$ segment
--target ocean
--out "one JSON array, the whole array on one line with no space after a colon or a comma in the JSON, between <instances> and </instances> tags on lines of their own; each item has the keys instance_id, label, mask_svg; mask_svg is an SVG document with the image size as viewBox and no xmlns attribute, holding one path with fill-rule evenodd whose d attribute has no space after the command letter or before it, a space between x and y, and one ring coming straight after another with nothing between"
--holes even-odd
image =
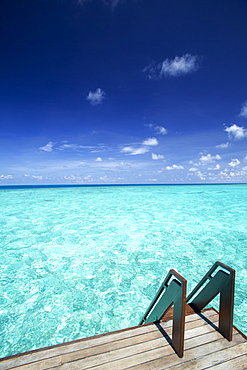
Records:
<instances>
[{"instance_id":1,"label":"ocean","mask_svg":"<svg viewBox=\"0 0 247 370\"><path fill-rule=\"evenodd\" d=\"M0 229L0 357L132 326L137 325L160 285L170 269L176 269L188 282L188 294L215 262L220 261L236 269L234 324L247 335L247 184L220 185L72 186L0 187L0 202L1 206ZM218 300L213 302L217 309Z\"/></svg>"}]
</instances>

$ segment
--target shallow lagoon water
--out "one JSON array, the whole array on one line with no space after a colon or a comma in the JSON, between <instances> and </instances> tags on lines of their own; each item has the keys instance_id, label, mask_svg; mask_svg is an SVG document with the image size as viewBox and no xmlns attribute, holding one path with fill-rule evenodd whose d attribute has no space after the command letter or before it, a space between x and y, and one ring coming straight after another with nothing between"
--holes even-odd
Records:
<instances>
[{"instance_id":1,"label":"shallow lagoon water","mask_svg":"<svg viewBox=\"0 0 247 370\"><path fill-rule=\"evenodd\" d=\"M169 270L173 267L188 280L188 293L217 259L236 270L235 309L234 324L247 334L247 185L198 185L172 186L135 186L16 189L0 191L1 216L0 223L0 357L131 326L138 324L141 317Z\"/></svg>"}]
</instances>

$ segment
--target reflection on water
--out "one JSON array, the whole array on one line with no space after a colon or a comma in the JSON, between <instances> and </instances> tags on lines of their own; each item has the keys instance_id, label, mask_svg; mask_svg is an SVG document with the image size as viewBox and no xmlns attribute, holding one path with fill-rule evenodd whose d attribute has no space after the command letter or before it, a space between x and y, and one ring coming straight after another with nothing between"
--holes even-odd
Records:
<instances>
[{"instance_id":1,"label":"reflection on water","mask_svg":"<svg viewBox=\"0 0 247 370\"><path fill-rule=\"evenodd\" d=\"M223 185L205 186L182 186L153 186L53 188L0 191L1 216L0 223L0 280L0 357L122 328L137 324L170 268L174 268L188 280L190 291L217 259L236 269L235 324L247 334L247 305L246 301L247 281L247 185Z\"/></svg>"}]
</instances>

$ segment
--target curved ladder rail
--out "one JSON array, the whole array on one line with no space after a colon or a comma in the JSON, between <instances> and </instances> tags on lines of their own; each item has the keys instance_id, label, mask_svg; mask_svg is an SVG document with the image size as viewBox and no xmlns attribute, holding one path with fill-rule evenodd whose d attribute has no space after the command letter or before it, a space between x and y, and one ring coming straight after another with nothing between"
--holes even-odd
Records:
<instances>
[{"instance_id":1,"label":"curved ladder rail","mask_svg":"<svg viewBox=\"0 0 247 370\"><path fill-rule=\"evenodd\" d=\"M233 314L234 298L235 270L222 263L217 261L187 297L187 303L191 300L189 304L195 312L199 312L213 299L220 293L219 325L218 330L228 341L232 341ZM217 268L219 270L216 272ZM213 275L214 271L216 273ZM195 296L196 292L198 294Z\"/></svg>"},{"instance_id":2,"label":"curved ladder rail","mask_svg":"<svg viewBox=\"0 0 247 370\"><path fill-rule=\"evenodd\" d=\"M187 281L173 269L169 271L169 272L163 283L161 285L156 295L148 308L141 321L140 325L153 322L159 321L166 313L174 303L173 318L172 341L172 346L179 357L183 357L184 343L185 315L186 297L186 289Z\"/></svg>"}]
</instances>

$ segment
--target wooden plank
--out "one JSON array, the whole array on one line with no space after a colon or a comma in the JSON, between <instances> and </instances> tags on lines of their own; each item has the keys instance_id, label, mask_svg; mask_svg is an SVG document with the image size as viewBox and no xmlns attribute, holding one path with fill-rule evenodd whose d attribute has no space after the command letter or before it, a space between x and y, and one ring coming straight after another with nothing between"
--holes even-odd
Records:
<instances>
[{"instance_id":1,"label":"wooden plank","mask_svg":"<svg viewBox=\"0 0 247 370\"><path fill-rule=\"evenodd\" d=\"M233 348L237 347L240 342L242 347L246 349L246 343L241 343L243 338L240 334L236 334L232 337L234 338L232 342L228 342L225 338L219 340L195 347L184 352L184 357L180 358L175 354L165 357L160 356L160 358L155 359L149 358L151 359L147 362L143 359L139 358L139 364L131 367L134 370L161 370L170 368L176 370L186 370L203 369L209 366L206 360L201 368L197 363L199 357L201 361L206 358L214 361L214 355L218 353L220 355L225 348L229 350L230 354ZM126 369L131 366L126 365L128 366L122 367L122 369ZM103 370L99 367L97 368L91 368L96 370ZM116 370L114 363L114 370ZM211 355L211 358L208 356ZM147 358L145 355L145 359Z\"/></svg>"},{"instance_id":2,"label":"wooden plank","mask_svg":"<svg viewBox=\"0 0 247 370\"><path fill-rule=\"evenodd\" d=\"M168 344L162 335L162 334L157 331L156 334L158 334L159 338L150 339L145 341L141 336L139 338L135 337L123 341L118 341L105 344L95 347L79 350L81 351L72 352L54 357L43 360L35 363L35 365L39 370L57 366L66 363L71 363L77 360L81 360L80 365L84 364L82 368L86 367L88 363L96 363L96 364L104 362L104 358L110 356L114 360L115 357L122 356L127 352L135 350L141 352L146 350L150 348L157 348L161 347L168 346ZM33 369L33 363L24 365L20 369L26 370ZM137 343L134 341L137 340Z\"/></svg>"},{"instance_id":3,"label":"wooden plank","mask_svg":"<svg viewBox=\"0 0 247 370\"><path fill-rule=\"evenodd\" d=\"M246 342L227 348L220 350L222 351L215 352L193 360L192 361L188 361L177 366L173 366L172 369L177 370L196 370L200 369L223 370L229 370L227 369L235 370L230 364L235 362L236 366L244 364L244 367L236 367L234 368L238 370L247 368L247 360L246 356L247 346ZM236 362L236 356L239 359ZM162 367L162 369L166 369L166 367ZM154 368L157 370L159 368ZM234 357L234 359L231 358Z\"/></svg>"},{"instance_id":4,"label":"wooden plank","mask_svg":"<svg viewBox=\"0 0 247 370\"><path fill-rule=\"evenodd\" d=\"M204 355L204 353L214 352L217 347L222 349L222 345L224 346L226 339L220 339L220 340L213 342L208 343L192 349L193 350L188 350L186 354L182 360L174 353L171 354L161 350L148 351L148 352L129 357L124 359L96 367L89 368L96 370L102 370L111 369L118 370L126 368L130 368L142 370L151 369L164 369L166 366L169 367L194 359L195 357ZM187 367L188 369L188 362Z\"/></svg>"},{"instance_id":5,"label":"wooden plank","mask_svg":"<svg viewBox=\"0 0 247 370\"><path fill-rule=\"evenodd\" d=\"M146 358L147 353L149 355L148 359L156 357L163 357L174 353L173 349L169 346L153 347L153 349L149 342L147 347L142 345L133 346L127 349L125 348L121 350L106 353L101 355L88 358L84 360L80 360L64 364L61 366L53 368L56 369L63 370L67 370L96 369L117 369L123 369L137 364L138 363L143 362L143 358Z\"/></svg>"},{"instance_id":6,"label":"wooden plank","mask_svg":"<svg viewBox=\"0 0 247 370\"><path fill-rule=\"evenodd\" d=\"M157 358L162 361L162 366L164 366L164 363L169 362L170 356L173 355L177 359L183 361L175 354L173 350L166 349L161 349L153 351L149 351L133 356L126 357L117 361L111 362L108 356L108 362L95 367L90 367L87 369L101 370L105 370L109 369L120 370L127 368L135 368L136 364L141 369L145 369L145 362L151 359L153 364L153 360ZM193 348L195 345L200 346L201 344L210 343L214 340L218 340L221 337L219 333L212 332L206 334L206 339L204 335L195 341L195 338L191 338L186 341L186 348ZM149 363L147 369L149 369ZM153 368L156 369L156 367Z\"/></svg>"},{"instance_id":7,"label":"wooden plank","mask_svg":"<svg viewBox=\"0 0 247 370\"><path fill-rule=\"evenodd\" d=\"M128 328L109 333L105 333L100 335L97 335L92 337L79 339L74 341L60 344L48 347L41 349L34 350L0 359L0 369L2 369L1 366L2 361L5 361L9 359L13 359L16 357L20 357L24 356L31 357L35 360L35 355L44 350L48 349L54 353L54 355L66 352L68 346L72 348L72 347L76 350L82 348L82 346L86 346L86 344L89 340L91 341L90 345L96 345L100 343L104 342L104 340L108 340L107 336L110 335L112 336L112 340L118 340L119 337L128 337L132 335L137 335L141 333L149 332L150 330L149 325L153 325L151 324L144 325L130 328ZM196 314L186 317L186 322L192 321L194 320L198 320L198 316L199 315ZM208 317L216 314L215 310L209 310L205 316ZM172 321L162 324L163 327L167 327L172 325ZM153 330L156 330L156 327L153 327Z\"/></svg>"},{"instance_id":8,"label":"wooden plank","mask_svg":"<svg viewBox=\"0 0 247 370\"><path fill-rule=\"evenodd\" d=\"M106 362L109 363L109 358L113 359L114 355L117 358L121 356L130 356L132 350L132 354L140 353L145 353L145 351L152 349L169 347L169 343L163 337L160 332L161 337L160 340L153 341L153 338L140 338L144 340L139 342L135 341L136 337L134 337L132 341L129 340L125 342L127 346L123 347L123 351L117 353L116 349L117 350L121 348L117 343L110 343L107 347L105 346L100 348L96 348L96 351L94 353L90 352L90 356L94 356L93 360L97 359L95 356L101 353L105 355ZM202 335L199 339L197 338L191 338L190 347L193 347L192 340L195 346L199 343L203 343L214 340L223 338L220 334L216 332L210 332L205 335L211 334L213 337L206 339ZM66 363L72 361L83 358L82 353L78 353L76 357L74 352L71 356L65 355L67 356L62 356L62 363ZM101 357L100 364L104 363ZM171 353L174 353L174 350L172 349ZM147 339L145 344L144 339ZM123 345L122 341L121 345ZM136 345L140 344L140 346Z\"/></svg>"},{"instance_id":9,"label":"wooden plank","mask_svg":"<svg viewBox=\"0 0 247 370\"><path fill-rule=\"evenodd\" d=\"M36 363L36 367L45 368L49 366L57 366L64 362L60 357L55 355L54 350L49 350L45 352L45 359L43 353L36 353L36 357L34 358L25 359L27 361L23 361L24 359L22 359L22 362L14 361L14 363L6 363L4 368L12 368L17 367L23 364L28 364L22 368L29 369L28 363L47 359L47 361L43 361L43 365ZM117 333L117 335L112 334L112 335L100 337L101 338L93 338L93 340L88 339L88 343L84 343L86 346L83 348L89 348L90 343L95 344L104 343L109 340L112 342L111 337L116 340L116 337L121 339L121 333ZM199 327L201 319L198 318L198 314L194 316L198 319L197 320L192 321L193 317L188 318L189 323L188 324L190 328L191 324L194 328L196 324ZM69 353L70 358L75 354L71 354L72 351L76 352L75 350L75 346L72 348L66 345L62 353ZM171 335L171 327L168 323L164 323L165 328L166 327L168 335ZM146 325L146 330L156 330L158 333L156 326L147 327ZM130 334L133 334L133 329L129 334L127 330L122 333L125 337ZM83 353L77 353L75 358L81 357L79 358L83 358ZM84 351L84 356L90 356L90 352ZM214 315L209 318L217 319L217 315ZM139 332L140 328L138 327L135 331ZM53 360L49 358L53 355ZM63 349L60 346L59 350ZM142 330L145 327L141 327ZM96 349L100 352L98 348ZM40 358L37 356L40 355ZM48 352L53 351L50 353ZM78 345L78 343L75 344Z\"/></svg>"},{"instance_id":10,"label":"wooden plank","mask_svg":"<svg viewBox=\"0 0 247 370\"><path fill-rule=\"evenodd\" d=\"M114 370L121 369L138 365L141 363L140 370L144 364L143 363L154 359L158 359L162 358L162 365L164 362L167 355L170 361L170 356L173 355L173 361L180 360L171 347L167 345L159 348L155 347L150 347L150 343L145 346L139 346L141 347L133 346L130 348L125 348L123 352L119 351L111 352L107 353L102 356L94 356L94 358L88 358L87 361L78 361L65 364L56 368L57 369L67 370L71 368L75 369L96 369L105 370L109 369L114 368ZM192 338L191 344L186 344L188 348L192 348L196 345L205 344L205 338L201 337L201 341L196 341ZM212 333L217 335L214 339L222 342L222 336L218 333ZM210 345L212 342L208 337Z\"/></svg>"},{"instance_id":11,"label":"wooden plank","mask_svg":"<svg viewBox=\"0 0 247 370\"><path fill-rule=\"evenodd\" d=\"M246 349L243 354L230 360L226 361L223 362L217 365L213 366L208 369L213 370L224 370L229 369L234 370L238 370L243 369L241 370L247 369L247 354Z\"/></svg>"},{"instance_id":12,"label":"wooden plank","mask_svg":"<svg viewBox=\"0 0 247 370\"><path fill-rule=\"evenodd\" d=\"M113 341L118 340L122 338L126 338L147 333L151 331L157 331L156 325L151 324L136 327L121 331L114 332L87 338L83 338L83 339L58 345L36 350L21 354L12 356L5 358L1 359L0 364L0 370L4 370L9 368L14 367L20 366L26 363L37 361L50 357L57 356L64 353L68 353L74 351L99 345L109 342L109 337Z\"/></svg>"},{"instance_id":13,"label":"wooden plank","mask_svg":"<svg viewBox=\"0 0 247 370\"><path fill-rule=\"evenodd\" d=\"M94 346L89 348L89 346L80 350L75 351L74 348L67 352L67 357L64 353L54 357L50 358L46 352L46 359L42 358L36 358L36 367L40 369L45 369L52 366L58 366L64 363L75 360L79 359L88 358L97 354L98 355L107 351L116 349L124 347L124 348L138 344L138 342L145 342L145 340L148 340L148 336L143 336L144 334L140 337L136 336L125 338L125 342L122 340L112 342L110 334L108 338L109 339L108 344L104 342L103 346ZM162 344L159 346L162 347L168 345L167 341L163 337L161 333L157 329L155 325L149 327L152 331L148 335L156 333L157 337L162 337ZM194 329L196 327L200 327L201 323L205 323L200 319L198 319L198 315L196 315L198 320L190 321L187 324L189 328L193 327L193 331ZM33 365L23 362L24 365L22 367L23 370L29 370ZM172 329L170 325L166 327L166 333L171 336ZM20 366L20 364L13 363L11 368L18 366ZM188 331L187 336L194 335L192 331ZM214 315L210 318L216 320L218 316ZM141 351L136 346L135 349ZM42 364L38 363L42 359ZM211 331L214 328L209 327ZM124 332L126 337L127 332ZM141 349L142 352L146 349ZM156 331L153 331L155 327ZM130 341L131 337L133 339ZM101 356L101 361L103 361ZM34 362L34 359L31 360Z\"/></svg>"},{"instance_id":14,"label":"wooden plank","mask_svg":"<svg viewBox=\"0 0 247 370\"><path fill-rule=\"evenodd\" d=\"M50 358L40 361L43 364L36 362L34 366L40 370L48 368L54 366L58 366L67 361L71 360L71 361L84 358L86 356L91 356L98 353L98 354L103 353L107 351L106 343L102 345L97 347L93 347L91 352L76 351L71 353L72 360L68 358L66 354L61 357L61 356ZM193 337L191 338L196 344L211 341L216 339L221 338L221 335L213 330L210 326L202 326L204 327L199 327L189 332ZM127 344L135 346L134 345L139 342L134 339L141 339L139 336L129 338L132 342L128 342L125 338L125 344L122 340L115 343L109 343L108 348L108 352L112 351L118 348L119 344L126 345L126 351L128 351ZM162 336L158 330L156 332L152 332L145 334L142 339L145 340L152 340L156 336ZM22 366L22 370L32 369L35 363L31 363L29 367L29 364ZM188 348L192 346L192 341L189 347L189 341L185 341L185 348ZM164 340L161 346L168 346L169 344ZM212 335L206 339L202 336L207 334ZM109 361L110 354L108 353L107 361ZM201 336L198 338L193 338L200 334ZM95 350L95 353L92 351Z\"/></svg>"},{"instance_id":15,"label":"wooden plank","mask_svg":"<svg viewBox=\"0 0 247 370\"><path fill-rule=\"evenodd\" d=\"M196 320L188 322L185 323L185 331L186 331L190 330L199 326L202 326L209 325L208 322L205 321L200 318L197 320ZM210 321L213 325L214 323L214 331L215 329L215 328L218 324L218 315L214 315L210 317ZM161 325L165 330L165 326L164 328L163 323L161 323Z\"/></svg>"},{"instance_id":16,"label":"wooden plank","mask_svg":"<svg viewBox=\"0 0 247 370\"><path fill-rule=\"evenodd\" d=\"M17 367L26 364L47 359L51 357L55 357L66 353L75 352L87 348L100 345L104 343L114 342L114 341L118 340L148 333L151 331L157 331L156 325L150 324L136 327L121 331L110 333L103 335L96 336L92 338L86 338L74 342L68 343L61 345L49 347L47 349L34 351L30 353L25 354L18 356L12 356L0 362L0 370ZM186 323L188 323L188 330L191 326L194 327L200 327L200 320L196 314L186 317ZM168 335L171 335L171 329L172 321L168 322L162 323L162 327L167 331ZM216 313L212 310L207 312L207 317L214 321L217 317Z\"/></svg>"},{"instance_id":17,"label":"wooden plank","mask_svg":"<svg viewBox=\"0 0 247 370\"><path fill-rule=\"evenodd\" d=\"M168 321L173 319L173 308L175 307L170 307L166 314L162 317L161 321ZM192 314L195 314L195 311L187 304L186 303L185 310L185 315L188 316Z\"/></svg>"},{"instance_id":18,"label":"wooden plank","mask_svg":"<svg viewBox=\"0 0 247 370\"><path fill-rule=\"evenodd\" d=\"M198 315L192 313L186 317L185 348L185 355L183 359L178 358L174 351L154 324L145 325L105 334L43 349L7 358L0 361L0 370L12 369L29 370L43 370L47 369L60 370L94 369L103 370L132 368L135 369L164 369L164 361L169 361L169 367L174 365L177 370L185 363L187 367L181 369L188 369L188 364L192 364L198 357L205 358L204 353L210 360L216 350L217 356L227 347L230 350L233 346L236 350L237 344L244 341L247 349L247 343L245 338L234 329L234 342L227 342L215 329L218 319L218 315L215 310L208 310L203 313L205 320ZM172 320L160 323L160 329L170 336L172 331ZM212 322L211 326L208 322ZM213 366L216 362L212 362Z\"/></svg>"}]
</instances>

